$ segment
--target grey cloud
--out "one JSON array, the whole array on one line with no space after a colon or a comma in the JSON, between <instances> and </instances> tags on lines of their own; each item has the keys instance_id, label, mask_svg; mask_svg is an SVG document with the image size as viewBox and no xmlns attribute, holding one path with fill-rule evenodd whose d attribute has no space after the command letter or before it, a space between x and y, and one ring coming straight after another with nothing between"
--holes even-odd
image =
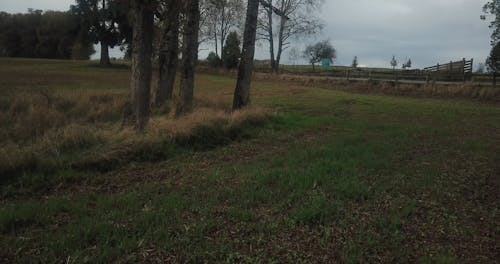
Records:
<instances>
[{"instance_id":1,"label":"grey cloud","mask_svg":"<svg viewBox=\"0 0 500 264\"><path fill-rule=\"evenodd\" d=\"M459 59L463 57L475 59L480 62L484 61L490 49L489 43L490 31L487 23L479 19L486 0L358 0L327 0L321 16L325 23L325 28L322 37L331 39L338 51L338 64L349 65L354 56L358 56L361 64L369 64L369 66L388 66L391 56L396 55L400 60L411 57L415 67L422 67L441 62Z\"/></svg>"}]
</instances>

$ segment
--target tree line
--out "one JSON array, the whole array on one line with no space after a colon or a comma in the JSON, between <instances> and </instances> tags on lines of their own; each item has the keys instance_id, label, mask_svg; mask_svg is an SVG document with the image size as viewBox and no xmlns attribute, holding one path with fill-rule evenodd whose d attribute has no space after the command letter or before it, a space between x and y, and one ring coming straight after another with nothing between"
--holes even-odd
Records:
<instances>
[{"instance_id":1,"label":"tree line","mask_svg":"<svg viewBox=\"0 0 500 264\"><path fill-rule=\"evenodd\" d=\"M278 5L270 1L262 0L247 0L245 21L242 27L243 35L242 47L240 53L238 36L234 29L238 29L238 19L241 20L242 2L235 0L189 0L185 1L169 0L160 1L150 0L130 0L132 35L129 45L131 51L132 65L131 102L127 120L132 122L138 131L143 131L147 125L150 113L150 89L152 70L151 64L155 46L159 47L158 52L158 60L159 78L154 91L154 107L160 107L167 102L173 100L173 86L178 75L180 86L175 108L177 117L193 111L194 83L200 43L204 41L212 41L215 47L216 58L219 48L222 59L227 65L231 64L238 67L238 76L233 98L233 110L237 110L247 107L250 103L250 89L257 35L259 28L259 6L264 10L270 10L281 19L280 30L284 36L279 42L280 50L290 44L285 42L295 34L310 32L296 29L301 22L293 22L292 11L287 9L292 5L301 6L315 1L291 1L285 0L277 1ZM154 37L155 28L159 28L161 32L157 46ZM229 54L238 54L235 59L228 59ZM294 26L287 27L288 23Z\"/></svg>"},{"instance_id":2,"label":"tree line","mask_svg":"<svg viewBox=\"0 0 500 264\"><path fill-rule=\"evenodd\" d=\"M125 120L134 125L139 132L145 129L149 119L151 106L158 107L174 99L173 90L175 79L179 77L180 87L176 102L176 115L180 116L193 111L194 79L200 45L204 42L214 44L216 56L228 66L238 68L238 76L233 98L233 109L238 110L250 104L250 87L257 36L264 28L270 44L277 38L277 58L270 48L270 57L279 65L281 54L290 44L291 38L313 33L322 26L314 18L310 19L305 15L321 4L321 0L193 0L180 1L176 0L76 0L68 12L51 12L31 11L27 14L17 14L13 15L2 13L1 25L12 30L2 30L1 52L3 56L53 58L88 58L93 52L93 44L100 44L101 54L100 64L109 65L109 48L120 46L131 59L131 92L130 103L125 112ZM158 64L159 77L152 94L151 87L153 58ZM272 33L271 28L276 28L277 34ZM17 50L11 50L11 46L18 46ZM18 27L21 20L23 27ZM276 25L274 19L280 21ZM44 50L49 46L52 50ZM241 42L238 32L242 35Z\"/></svg>"},{"instance_id":3,"label":"tree line","mask_svg":"<svg viewBox=\"0 0 500 264\"><path fill-rule=\"evenodd\" d=\"M82 25L79 16L69 12L48 11L46 12L30 9L26 14L9 14L4 12L0 12L0 56L7 57L50 58L53 59L88 59L94 51L89 32Z\"/></svg>"},{"instance_id":4,"label":"tree line","mask_svg":"<svg viewBox=\"0 0 500 264\"><path fill-rule=\"evenodd\" d=\"M200 35L203 10L200 0L188 0L184 1L170 0L159 1L153 0L130 0L132 33L131 44L132 72L130 105L127 112L126 119L132 123L139 132L144 130L148 123L151 103L150 93L155 22L160 24L163 29L163 33L160 39L159 70L160 77L155 90L155 106L158 107L173 99L173 88L179 67L180 86L178 99L176 103L176 115L180 116L193 111L194 84L200 39ZM253 68L259 9L259 4L266 3L261 0L248 0L247 4L241 53L238 65L238 75L233 100L233 110L238 110L244 108L250 104L250 87ZM286 18L286 14L275 8L274 13ZM181 55L179 60L178 51Z\"/></svg>"}]
</instances>

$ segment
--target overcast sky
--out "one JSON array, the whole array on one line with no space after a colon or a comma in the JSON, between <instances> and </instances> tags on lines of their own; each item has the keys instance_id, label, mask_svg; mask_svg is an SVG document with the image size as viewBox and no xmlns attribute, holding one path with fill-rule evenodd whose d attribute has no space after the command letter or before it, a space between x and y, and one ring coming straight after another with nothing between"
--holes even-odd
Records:
<instances>
[{"instance_id":1,"label":"overcast sky","mask_svg":"<svg viewBox=\"0 0 500 264\"><path fill-rule=\"evenodd\" d=\"M488 23L479 19L482 12L482 7L488 0L325 0L325 4L319 14L325 25L323 32L314 38L303 42L310 43L328 38L337 49L338 57L335 64L342 65L350 65L354 56L358 56L360 65L375 67L388 67L390 60L394 54L401 63L411 57L414 67L423 67L465 58L474 58L476 63L484 61L489 52L490 46L489 42L491 31L488 27ZM8 12L24 12L29 8L48 10L67 10L74 0L0 0L0 10ZM266 59L266 47L259 47L257 53L257 58ZM289 55L285 53L284 58L286 63ZM302 49L303 44L297 46ZM115 51L115 57L119 54Z\"/></svg>"}]
</instances>

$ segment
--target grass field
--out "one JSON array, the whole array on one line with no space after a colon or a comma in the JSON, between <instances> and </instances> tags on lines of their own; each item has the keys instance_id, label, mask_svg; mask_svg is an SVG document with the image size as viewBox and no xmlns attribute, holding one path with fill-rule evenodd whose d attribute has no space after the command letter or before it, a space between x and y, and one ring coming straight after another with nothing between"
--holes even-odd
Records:
<instances>
[{"instance_id":1,"label":"grass field","mask_svg":"<svg viewBox=\"0 0 500 264\"><path fill-rule=\"evenodd\" d=\"M83 263L135 262L248 263L493 263L499 260L500 108L499 104L350 93L335 85L314 87L283 81L257 81L252 84L253 109L235 114L228 113L235 80L223 76L199 74L196 83L196 113L179 120L170 117L168 107L156 111L147 134L139 136L121 126L121 108L127 97L129 76L127 67L99 68L87 62L0 59L0 196L0 262Z\"/></svg>"}]
</instances>

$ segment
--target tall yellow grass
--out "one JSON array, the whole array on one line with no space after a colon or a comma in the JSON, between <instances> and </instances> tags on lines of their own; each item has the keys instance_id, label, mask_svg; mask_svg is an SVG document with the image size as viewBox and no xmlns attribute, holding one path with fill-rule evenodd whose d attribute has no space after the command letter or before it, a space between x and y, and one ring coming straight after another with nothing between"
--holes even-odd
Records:
<instances>
[{"instance_id":1,"label":"tall yellow grass","mask_svg":"<svg viewBox=\"0 0 500 264\"><path fill-rule=\"evenodd\" d=\"M0 123L2 127L2 138L0 142L0 172L9 172L43 166L50 167L58 167L68 165L63 163L74 162L67 156L82 156L78 153L87 151L92 160L117 160L139 149L147 149L163 142L174 142L179 138L188 138L193 136L193 131L201 127L222 126L223 131L242 126L245 122L265 119L268 115L264 109L258 108L249 108L241 111L233 112L227 111L225 102L217 101L212 101L206 98L196 98L195 103L196 107L192 113L176 119L168 110L153 116L146 132L138 136L132 128L121 126L121 116L125 99L123 95L101 94L78 98L70 96L53 96L48 100L42 96L36 95L15 97L0 117Z\"/></svg>"},{"instance_id":2,"label":"tall yellow grass","mask_svg":"<svg viewBox=\"0 0 500 264\"><path fill-rule=\"evenodd\" d=\"M278 78L283 82L292 82L295 84L300 84L306 86L317 86L352 91L372 93L382 93L392 95L404 95L420 97L429 97L452 98L469 99L485 101L500 102L500 88L495 88L488 85L477 83L466 83L446 84L432 83L428 84L412 83L400 83L388 81L353 81L339 80L335 78L318 76L310 76L282 74ZM259 80L275 80L278 76L272 74L260 73L255 73L255 78Z\"/></svg>"}]
</instances>

